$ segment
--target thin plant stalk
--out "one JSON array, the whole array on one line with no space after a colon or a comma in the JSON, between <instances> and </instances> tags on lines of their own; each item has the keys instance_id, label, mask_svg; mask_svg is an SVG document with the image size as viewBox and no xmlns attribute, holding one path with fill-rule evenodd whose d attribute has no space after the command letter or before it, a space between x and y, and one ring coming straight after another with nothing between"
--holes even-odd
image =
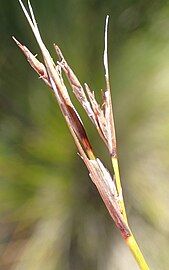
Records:
<instances>
[{"instance_id":1,"label":"thin plant stalk","mask_svg":"<svg viewBox=\"0 0 169 270\"><path fill-rule=\"evenodd\" d=\"M132 233L131 236L128 237L125 241L132 253L138 265L141 270L150 270L150 269L140 249L136 241L134 236L133 235Z\"/></svg>"},{"instance_id":2,"label":"thin plant stalk","mask_svg":"<svg viewBox=\"0 0 169 270\"><path fill-rule=\"evenodd\" d=\"M141 270L150 270L141 251L132 233L128 223L123 196L118 163L116 144L115 126L114 122L111 95L109 79L107 43L108 21L108 16L106 17L105 32L104 64L105 70L106 89L104 92L104 99L103 106L100 106L96 101L94 93L86 83L83 87L65 59L60 49L57 45L54 45L59 61L55 64L42 40L31 5L29 0L28 3L29 13L26 9L21 0L18 0L28 21L41 50L44 61L44 64L39 61L28 49L13 37L14 40L26 57L33 69L37 72L39 76L53 92L56 98L63 115L75 142L80 156L85 164L89 172L89 176L97 188L110 214L127 245L130 249L137 263ZM112 162L114 173L114 177L113 178L100 159L95 155L88 137L83 123L70 98L62 76L63 71L66 75L68 80L76 97L84 109L96 128L99 134L108 148Z\"/></svg>"},{"instance_id":3,"label":"thin plant stalk","mask_svg":"<svg viewBox=\"0 0 169 270\"><path fill-rule=\"evenodd\" d=\"M105 74L106 88L108 95L109 109L109 113L107 119L107 125L109 125L109 129L111 132L111 133L108 139L109 147L108 147L110 154L115 176L115 179L117 191L119 198L119 202L121 209L123 215L126 222L127 222L127 218L124 201L123 196L121 181L120 177L118 161L117 154L117 147L116 136L114 118L113 113L113 109L111 96L110 81L109 76L108 57L108 24L109 16L106 17L105 28L105 37L104 44L105 42L104 51L104 62Z\"/></svg>"},{"instance_id":4,"label":"thin plant stalk","mask_svg":"<svg viewBox=\"0 0 169 270\"><path fill-rule=\"evenodd\" d=\"M110 82L109 76L108 59L108 51L107 47L108 41L108 22L109 16L106 17L105 28L105 40L104 57L105 77L106 83L106 87L109 94L110 104L110 109L108 121L110 124L110 129L112 129L112 136L113 140L111 141L109 149L110 149L110 152L112 164L114 170L115 180L117 191L119 198L119 203L122 213L123 216L127 224L128 224L127 216L123 196L121 181L119 169L119 165L117 155L117 147L116 136L114 118L113 113L113 109L111 97ZM131 251L140 268L141 269L148 270L149 268L141 251L137 243L133 234L131 232L131 235L125 239L126 244L127 244Z\"/></svg>"}]
</instances>

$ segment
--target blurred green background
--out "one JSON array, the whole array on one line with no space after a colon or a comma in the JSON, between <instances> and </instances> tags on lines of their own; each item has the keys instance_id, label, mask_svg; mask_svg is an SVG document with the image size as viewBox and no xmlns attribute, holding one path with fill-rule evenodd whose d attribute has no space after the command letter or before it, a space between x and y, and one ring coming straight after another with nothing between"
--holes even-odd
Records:
<instances>
[{"instance_id":1,"label":"blurred green background","mask_svg":"<svg viewBox=\"0 0 169 270\"><path fill-rule=\"evenodd\" d=\"M48 89L32 70L11 38L13 34L34 53L38 53L41 60L40 52L18 2L13 0L0 0L0 270L111 270L138 269L132 257L89 178L87 171L77 154L76 148L54 98ZM169 63L169 1L161 1L107 0L103 1L85 0L31 0L43 38L52 55L56 59L52 44L57 42L82 83L87 82L95 92L99 99L100 89L104 89L103 50L103 40L104 22L106 14L110 14L109 41L109 59L114 110L118 142L118 148L123 187L129 220L138 241L152 269L169 269L169 198L168 194L169 184ZM97 154L110 167L107 150L98 137L96 132L84 112L73 98L85 123L92 143Z\"/></svg>"}]
</instances>

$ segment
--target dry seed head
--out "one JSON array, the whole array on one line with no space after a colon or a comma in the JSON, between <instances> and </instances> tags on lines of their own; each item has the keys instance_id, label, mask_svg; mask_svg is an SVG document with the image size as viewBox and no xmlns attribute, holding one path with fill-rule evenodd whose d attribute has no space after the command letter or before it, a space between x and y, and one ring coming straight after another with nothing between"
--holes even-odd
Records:
<instances>
[{"instance_id":1,"label":"dry seed head","mask_svg":"<svg viewBox=\"0 0 169 270\"><path fill-rule=\"evenodd\" d=\"M121 213L121 210L118 203L118 198L116 188L113 180L110 174L99 159L96 159L93 153L91 145L86 134L86 132L82 122L71 101L62 77L61 72L59 67L55 65L48 51L41 38L30 2L28 1L30 16L20 0L19 1L21 6L30 25L41 50L44 60L44 65L39 62L27 48L15 40L17 44L23 52L31 65L36 71L39 74L43 70L50 86L51 86L55 94L60 107L77 146L78 150L89 171L90 176L97 188L105 204L116 224L122 233L124 238L130 236L130 231ZM99 133L106 143L108 147L112 138L112 133L108 130L113 127L111 121L109 126L107 122L111 115L111 106L110 89L107 89L105 95L105 113L100 107L95 98L94 94L86 84L87 97L84 90L79 81L65 60L59 48L56 46L56 50L61 60L58 64L66 74L69 80L75 94L78 99L87 112L90 118L92 114L92 119L97 128ZM108 18L106 21L106 28L105 32L107 33ZM108 65L106 71L106 76L108 73ZM105 55L106 53L106 47L105 49ZM39 72L39 67L41 68Z\"/></svg>"}]
</instances>

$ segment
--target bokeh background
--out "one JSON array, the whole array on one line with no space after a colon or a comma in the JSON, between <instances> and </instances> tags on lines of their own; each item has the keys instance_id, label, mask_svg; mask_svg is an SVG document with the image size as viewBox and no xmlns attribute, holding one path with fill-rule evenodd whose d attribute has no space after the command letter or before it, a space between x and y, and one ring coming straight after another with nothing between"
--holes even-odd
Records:
<instances>
[{"instance_id":1,"label":"bokeh background","mask_svg":"<svg viewBox=\"0 0 169 270\"><path fill-rule=\"evenodd\" d=\"M0 0L0 270L111 270L138 269L136 264L109 215L89 177L86 169L77 155L77 151L55 100L49 90L32 70L11 38L13 34L41 58L40 52L18 2L14 0ZM100 100L100 88L104 89L103 50L103 40L104 22L106 14L110 14L109 41L109 59L114 110L118 142L118 148L123 187L129 220L138 241L152 269L169 269L169 197L168 193L169 185L169 22L169 2L160 0L151 1L143 0L107 0L103 1L95 0L31 0L46 45L50 49L54 59L56 59L52 43L57 43L62 49L66 58L76 72L82 83L86 82L96 91L96 95ZM107 150L98 137L96 132L83 111L72 97L86 125L91 141L98 156L110 167Z\"/></svg>"}]
</instances>

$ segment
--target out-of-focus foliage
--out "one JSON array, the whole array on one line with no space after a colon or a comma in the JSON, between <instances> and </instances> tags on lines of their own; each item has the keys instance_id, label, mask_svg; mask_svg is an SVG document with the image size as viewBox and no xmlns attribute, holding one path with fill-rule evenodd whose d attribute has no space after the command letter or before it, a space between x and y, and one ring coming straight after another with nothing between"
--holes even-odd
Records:
<instances>
[{"instance_id":1,"label":"out-of-focus foliage","mask_svg":"<svg viewBox=\"0 0 169 270\"><path fill-rule=\"evenodd\" d=\"M47 87L37 78L10 37L14 35L35 53L40 53L17 1L0 0L0 144L0 270L49 270L138 269L108 214L80 159L76 154L77 151L53 96ZM104 20L107 12L110 16L109 41L109 55L112 90L121 171L124 191L130 223L143 251L153 270L162 269L167 270L169 265L169 213L167 207L169 203L168 188L169 158L169 4L165 1L121 1L111 0L107 1L57 0L31 0L44 40L56 60L52 44L55 42L60 45L67 59L82 82L88 82L99 96L101 88L104 88L104 74L102 61ZM88 132L97 153L109 166L107 152L84 113L77 105L84 120L87 124Z\"/></svg>"}]
</instances>

